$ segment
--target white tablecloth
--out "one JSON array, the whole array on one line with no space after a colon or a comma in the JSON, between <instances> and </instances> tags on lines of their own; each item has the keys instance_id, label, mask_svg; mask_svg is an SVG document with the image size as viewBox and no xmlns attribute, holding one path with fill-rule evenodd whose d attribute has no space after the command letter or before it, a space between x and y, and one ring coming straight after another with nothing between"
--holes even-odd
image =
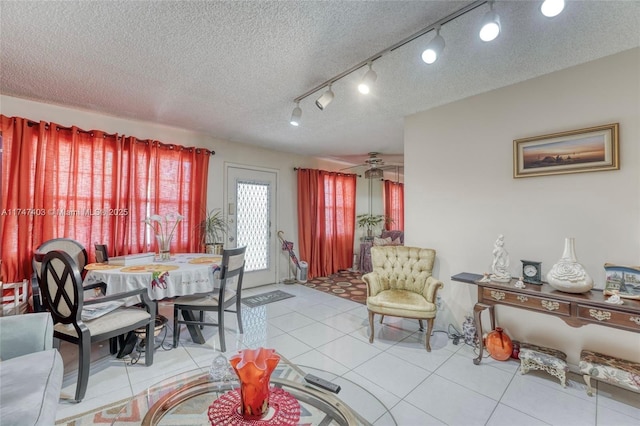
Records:
<instances>
[{"instance_id":1,"label":"white tablecloth","mask_svg":"<svg viewBox=\"0 0 640 426\"><path fill-rule=\"evenodd\" d=\"M214 272L218 270L218 265L211 263L188 263L201 258L209 258L213 256L202 253L180 254L172 255L170 261L153 263L153 265L168 265L177 266L177 269L161 272L156 271L132 272L123 271L124 266L116 269L94 270L88 270L84 280L84 285L100 282L106 283L106 295L114 294L141 288L146 288L151 299L157 300L178 296L209 292L213 291L215 283ZM140 302L134 298L126 301L127 306Z\"/></svg>"}]
</instances>

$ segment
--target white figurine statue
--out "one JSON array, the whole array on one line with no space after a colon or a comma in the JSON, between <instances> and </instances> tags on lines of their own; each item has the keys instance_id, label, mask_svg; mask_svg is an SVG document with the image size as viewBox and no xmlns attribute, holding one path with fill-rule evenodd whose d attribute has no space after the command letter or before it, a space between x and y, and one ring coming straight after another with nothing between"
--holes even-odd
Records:
<instances>
[{"instance_id":1,"label":"white figurine statue","mask_svg":"<svg viewBox=\"0 0 640 426\"><path fill-rule=\"evenodd\" d=\"M479 282L489 282L491 281L490 276L491 274L487 272L483 273L483 278L480 279Z\"/></svg>"},{"instance_id":2,"label":"white figurine statue","mask_svg":"<svg viewBox=\"0 0 640 426\"><path fill-rule=\"evenodd\" d=\"M494 245L493 253L494 259L493 258L491 280L499 282L508 282L512 279L509 270L509 257L508 253L504 247L504 239L503 235L499 235Z\"/></svg>"}]
</instances>

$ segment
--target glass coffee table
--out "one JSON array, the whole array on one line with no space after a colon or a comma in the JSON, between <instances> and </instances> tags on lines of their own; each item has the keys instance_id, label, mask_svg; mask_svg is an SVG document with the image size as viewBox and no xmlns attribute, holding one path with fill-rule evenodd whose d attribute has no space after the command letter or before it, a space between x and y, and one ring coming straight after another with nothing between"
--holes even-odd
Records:
<instances>
[{"instance_id":1,"label":"glass coffee table","mask_svg":"<svg viewBox=\"0 0 640 426\"><path fill-rule=\"evenodd\" d=\"M135 396L122 408L112 424L119 425L136 424L145 426L156 425L210 425L208 411L213 401L231 390L239 388L238 378L217 381L212 379L208 369L202 368L177 375L153 385L143 392ZM306 384L304 377L307 372L317 375L323 371L311 368L297 366L281 356L280 362L272 374L270 382L272 386L280 388L292 395L300 403L300 417L299 424L322 425L372 425L368 420L340 399L339 394L343 393L368 412L377 415L385 414L393 421L393 417L383 403L365 389L355 383L341 379L342 389L338 395ZM268 424L260 421L252 424Z\"/></svg>"}]
</instances>

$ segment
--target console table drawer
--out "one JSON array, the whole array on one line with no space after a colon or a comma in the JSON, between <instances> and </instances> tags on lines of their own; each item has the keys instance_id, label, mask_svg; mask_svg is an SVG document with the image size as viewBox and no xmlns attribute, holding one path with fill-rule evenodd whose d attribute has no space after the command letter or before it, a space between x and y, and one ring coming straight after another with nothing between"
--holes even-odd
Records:
<instances>
[{"instance_id":1,"label":"console table drawer","mask_svg":"<svg viewBox=\"0 0 640 426\"><path fill-rule=\"evenodd\" d=\"M623 327L631 330L640 331L640 314L636 314L610 310L605 308L582 305L578 305L578 317L587 321L595 323L605 323L608 325Z\"/></svg>"},{"instance_id":2,"label":"console table drawer","mask_svg":"<svg viewBox=\"0 0 640 426\"><path fill-rule=\"evenodd\" d=\"M488 288L483 288L483 297L485 300L497 302L502 304L511 305L528 308L534 310L550 313L558 315L570 316L571 312L571 306L570 302L556 300L538 297L520 293L516 293Z\"/></svg>"}]
</instances>

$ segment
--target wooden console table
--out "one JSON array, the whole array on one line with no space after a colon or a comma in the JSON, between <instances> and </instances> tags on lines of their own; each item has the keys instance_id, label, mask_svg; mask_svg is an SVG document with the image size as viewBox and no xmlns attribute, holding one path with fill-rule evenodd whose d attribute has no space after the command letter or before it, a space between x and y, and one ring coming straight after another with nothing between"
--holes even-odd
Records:
<instances>
[{"instance_id":1,"label":"wooden console table","mask_svg":"<svg viewBox=\"0 0 640 426\"><path fill-rule=\"evenodd\" d=\"M507 283L491 282L479 282L483 275L469 273L462 273L452 276L450 280L476 285L478 290L478 302L473 306L479 344L479 356L472 361L477 365L482 361L484 347L482 333L481 312L489 308L491 327L495 329L495 305L505 305L551 315L561 318L570 326L577 327L588 324L596 324L631 331L640 332L640 300L624 299L623 305L614 305L605 302L605 297L602 291L592 290L586 293L577 294L560 292L544 282L542 285L528 284L523 289L515 287L516 278Z\"/></svg>"}]
</instances>

